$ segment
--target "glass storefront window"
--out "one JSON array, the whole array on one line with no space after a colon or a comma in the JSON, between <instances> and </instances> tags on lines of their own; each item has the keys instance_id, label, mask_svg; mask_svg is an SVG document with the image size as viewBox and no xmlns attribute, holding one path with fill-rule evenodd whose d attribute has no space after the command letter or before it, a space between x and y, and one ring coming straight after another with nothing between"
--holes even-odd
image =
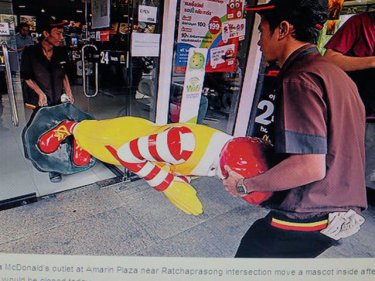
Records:
<instances>
[{"instance_id":1,"label":"glass storefront window","mask_svg":"<svg viewBox=\"0 0 375 281\"><path fill-rule=\"evenodd\" d=\"M178 122L181 106L189 106L181 102L184 91L184 86L188 61L188 52L190 48L207 48L208 52L206 61L204 81L202 87L199 108L191 108L197 112L197 123L204 124L223 131L229 134L233 134L246 65L252 28L255 15L246 13L244 9L246 1L204 1L198 1L180 0L177 7L177 19L173 57L172 81L168 122Z\"/></svg>"}]
</instances>

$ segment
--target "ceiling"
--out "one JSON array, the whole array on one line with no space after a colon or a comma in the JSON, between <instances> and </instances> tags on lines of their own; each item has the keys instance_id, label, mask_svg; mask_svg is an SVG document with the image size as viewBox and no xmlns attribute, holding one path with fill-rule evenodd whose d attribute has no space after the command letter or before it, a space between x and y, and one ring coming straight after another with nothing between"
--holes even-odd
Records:
<instances>
[{"instance_id":1,"label":"ceiling","mask_svg":"<svg viewBox=\"0 0 375 281\"><path fill-rule=\"evenodd\" d=\"M72 20L84 22L85 3L86 1L90 2L90 0L13 0L13 10L16 15L29 15L34 16L41 17L46 15L53 16L68 20ZM345 6L347 7L361 5L365 5L374 4L375 0L345 0ZM41 12L43 8L44 12Z\"/></svg>"},{"instance_id":2,"label":"ceiling","mask_svg":"<svg viewBox=\"0 0 375 281\"><path fill-rule=\"evenodd\" d=\"M13 10L15 14L20 15L45 16L45 15L58 17L62 19L84 21L85 0L59 0L55 1L47 0L13 0Z\"/></svg>"}]
</instances>

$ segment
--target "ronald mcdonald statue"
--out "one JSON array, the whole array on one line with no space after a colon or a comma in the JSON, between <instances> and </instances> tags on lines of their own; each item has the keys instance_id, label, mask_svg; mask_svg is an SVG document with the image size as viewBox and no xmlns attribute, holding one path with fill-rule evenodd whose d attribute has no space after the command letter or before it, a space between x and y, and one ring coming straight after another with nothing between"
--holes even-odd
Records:
<instances>
[{"instance_id":1,"label":"ronald mcdonald statue","mask_svg":"<svg viewBox=\"0 0 375 281\"><path fill-rule=\"evenodd\" d=\"M247 178L260 174L268 169L266 155L268 145L256 138L246 137L234 137L212 128L203 125L178 123L162 125L157 125L145 119L134 117L122 117L105 120L94 120L86 114L81 112L71 104L63 104L58 106L42 108L38 111L23 132L23 139L26 157L31 160L36 168L44 172L56 171L65 174L70 174L82 171L94 165L95 158L106 163L123 166L145 180L155 190L164 194L172 204L187 214L198 215L203 212L203 208L194 188L190 184L191 177L202 176L217 176L222 179L228 176L223 166L227 165L233 170ZM242 198L252 204L259 204L270 197L272 193L253 192Z\"/></svg>"}]
</instances>

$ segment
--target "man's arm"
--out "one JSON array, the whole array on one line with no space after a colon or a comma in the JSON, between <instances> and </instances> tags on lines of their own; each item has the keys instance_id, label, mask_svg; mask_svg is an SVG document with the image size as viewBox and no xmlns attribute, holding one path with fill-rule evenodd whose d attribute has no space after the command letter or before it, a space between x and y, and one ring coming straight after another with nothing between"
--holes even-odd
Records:
<instances>
[{"instance_id":1,"label":"man's arm","mask_svg":"<svg viewBox=\"0 0 375 281\"><path fill-rule=\"evenodd\" d=\"M67 75L65 73L65 75L63 83L65 93L68 95L70 103L74 103L74 99L70 85L69 80Z\"/></svg>"},{"instance_id":2,"label":"man's arm","mask_svg":"<svg viewBox=\"0 0 375 281\"><path fill-rule=\"evenodd\" d=\"M45 94L35 82L31 79L26 79L25 82L38 96L38 105L41 106L47 106L47 98Z\"/></svg>"},{"instance_id":3,"label":"man's arm","mask_svg":"<svg viewBox=\"0 0 375 281\"><path fill-rule=\"evenodd\" d=\"M326 58L341 68L345 71L353 71L367 69L371 68L375 68L375 56L361 57L355 57L347 56L343 54L332 49L327 49L327 50L324 55L325 59Z\"/></svg>"},{"instance_id":4,"label":"man's arm","mask_svg":"<svg viewBox=\"0 0 375 281\"><path fill-rule=\"evenodd\" d=\"M295 154L290 156L264 173L253 178L243 179L243 177L237 173L229 169L229 178L222 180L227 191L231 193L234 196L243 196L246 194L238 193L237 186L243 182L249 192L257 191L268 192L282 191L294 188L313 182L323 179L326 174L326 165L325 154Z\"/></svg>"},{"instance_id":5,"label":"man's arm","mask_svg":"<svg viewBox=\"0 0 375 281\"><path fill-rule=\"evenodd\" d=\"M25 48L25 46L20 47L12 50L14 50L18 52L23 51Z\"/></svg>"},{"instance_id":6,"label":"man's arm","mask_svg":"<svg viewBox=\"0 0 375 281\"><path fill-rule=\"evenodd\" d=\"M34 39L30 36L31 37L27 37L27 40L23 40L22 43L20 37L16 35L16 46L18 47L12 50L16 50L18 52L22 51L27 47L35 44L35 43Z\"/></svg>"}]
</instances>

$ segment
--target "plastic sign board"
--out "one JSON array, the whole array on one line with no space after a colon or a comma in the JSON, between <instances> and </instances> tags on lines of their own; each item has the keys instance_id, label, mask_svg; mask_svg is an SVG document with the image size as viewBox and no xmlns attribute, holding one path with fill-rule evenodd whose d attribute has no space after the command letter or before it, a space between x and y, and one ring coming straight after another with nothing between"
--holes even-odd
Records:
<instances>
[{"instance_id":1,"label":"plastic sign board","mask_svg":"<svg viewBox=\"0 0 375 281\"><path fill-rule=\"evenodd\" d=\"M179 122L184 123L196 123L197 121L198 114L201 97L203 86L205 74L205 66L207 58L208 48L190 48L189 51L187 68L185 74L185 78L183 91L181 105L181 109L180 113Z\"/></svg>"}]
</instances>

